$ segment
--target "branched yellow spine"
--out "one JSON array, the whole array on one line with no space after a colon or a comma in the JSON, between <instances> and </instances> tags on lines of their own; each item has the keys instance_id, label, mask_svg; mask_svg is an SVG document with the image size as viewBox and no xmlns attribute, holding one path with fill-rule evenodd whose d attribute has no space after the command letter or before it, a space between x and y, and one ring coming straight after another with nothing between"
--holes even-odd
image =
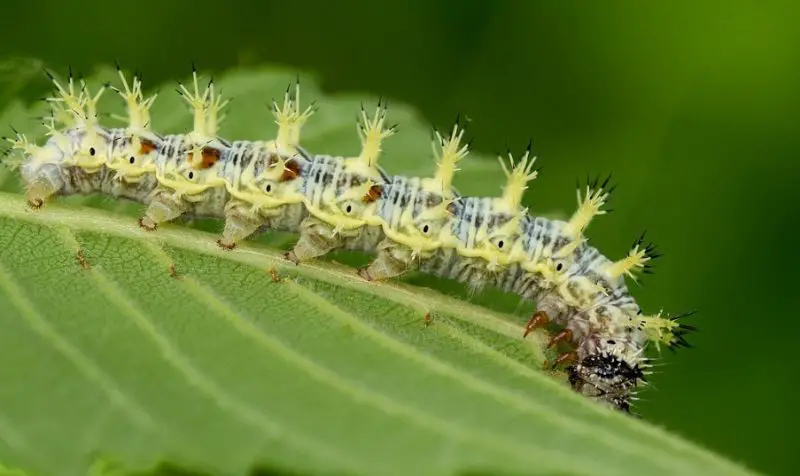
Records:
<instances>
[{"instance_id":1,"label":"branched yellow spine","mask_svg":"<svg viewBox=\"0 0 800 476\"><path fill-rule=\"evenodd\" d=\"M83 124L85 120L85 114L84 109L87 99L86 93L83 87L84 83L76 95L74 80L70 71L66 89L49 71L47 74L56 89L57 97L49 97L45 99L51 106L55 120L66 127L74 127Z\"/></svg>"},{"instance_id":2,"label":"branched yellow spine","mask_svg":"<svg viewBox=\"0 0 800 476\"><path fill-rule=\"evenodd\" d=\"M142 84L138 76L134 75L130 86L122 70L118 68L118 74L123 86L122 90L115 88L115 90L123 99L126 102L128 114L127 121L128 123L127 130L133 134L148 130L150 123L150 116L149 112L157 96L157 93L146 99L145 100L142 91Z\"/></svg>"},{"instance_id":3,"label":"branched yellow spine","mask_svg":"<svg viewBox=\"0 0 800 476\"><path fill-rule=\"evenodd\" d=\"M193 113L193 129L190 134L196 143L208 140L214 138L209 130L208 111L208 107L209 97L212 93L212 88L213 82L210 82L201 95L199 88L197 72L193 69L193 86L194 92L190 92L183 84L179 84L178 91L190 107Z\"/></svg>"},{"instance_id":4,"label":"branched yellow spine","mask_svg":"<svg viewBox=\"0 0 800 476\"><path fill-rule=\"evenodd\" d=\"M101 86L95 97L91 97L85 82L81 81L82 90L86 91L85 114L84 122L87 132L87 134L92 135L92 134L96 135L100 129L97 111L97 104L100 98L106 90L106 86Z\"/></svg>"},{"instance_id":5,"label":"branched yellow spine","mask_svg":"<svg viewBox=\"0 0 800 476\"><path fill-rule=\"evenodd\" d=\"M273 114L275 118L275 122L278 126L278 132L273 145L279 150L284 150L293 151L299 143L302 128L310 117L316 110L313 104L309 105L303 112L300 108L300 84L298 79L295 86L295 91L293 95L291 92L291 84L286 90L284 97L284 101L282 109L273 99L272 106Z\"/></svg>"},{"instance_id":6,"label":"branched yellow spine","mask_svg":"<svg viewBox=\"0 0 800 476\"><path fill-rule=\"evenodd\" d=\"M206 130L210 138L216 138L219 131L219 125L224 121L225 117L224 115L220 116L219 113L223 109L229 104L230 100L228 99L223 101L221 93L217 96L215 89L213 79L209 84L208 88L209 92L209 99L206 112L207 116Z\"/></svg>"},{"instance_id":7,"label":"branched yellow spine","mask_svg":"<svg viewBox=\"0 0 800 476\"><path fill-rule=\"evenodd\" d=\"M516 165L514 159L510 152L508 154L508 166L501 156L497 157L507 178L507 182L503 189L503 195L497 202L496 207L503 211L516 215L521 212L520 205L528 183L533 180L538 176L538 171L532 168L537 158L530 155L530 143L528 148L523 156Z\"/></svg>"},{"instance_id":8,"label":"branched yellow spine","mask_svg":"<svg viewBox=\"0 0 800 476\"><path fill-rule=\"evenodd\" d=\"M636 244L626 257L615 262L609 265L606 272L611 278L618 278L619 276L626 275L635 281L636 277L633 273L634 270L644 268L645 264L652 258L647 255L647 251L643 249L639 250L639 244Z\"/></svg>"},{"instance_id":9,"label":"branched yellow spine","mask_svg":"<svg viewBox=\"0 0 800 476\"><path fill-rule=\"evenodd\" d=\"M675 332L680 327L679 323L671 319L662 317L663 311L659 311L658 314L650 316L644 315L637 316L641 326L650 341L654 341L658 350L660 350L660 344L663 343L669 345L673 343L678 337Z\"/></svg>"},{"instance_id":10,"label":"branched yellow spine","mask_svg":"<svg viewBox=\"0 0 800 476\"><path fill-rule=\"evenodd\" d=\"M374 117L370 119L362 105L361 112L361 120L358 124L358 130L362 145L361 151L358 156L346 159L345 166L346 170L357 173L361 173L368 176L378 174L378 160L382 151L382 144L385 139L395 134L396 130L395 126L384 127L386 119L386 106L379 100Z\"/></svg>"},{"instance_id":11,"label":"branched yellow spine","mask_svg":"<svg viewBox=\"0 0 800 476\"><path fill-rule=\"evenodd\" d=\"M585 196L582 195L580 187L577 191L577 196L578 208L569 221L565 230L569 234L575 239L581 238L583 233L595 216L602 215L608 212L601 209L610 196L610 192L605 192L604 188L607 184L607 180L599 187L593 186L587 183Z\"/></svg>"},{"instance_id":12,"label":"branched yellow spine","mask_svg":"<svg viewBox=\"0 0 800 476\"><path fill-rule=\"evenodd\" d=\"M452 197L452 180L455 173L459 170L457 166L459 162L465 158L469 152L469 144L460 145L464 132L463 128L459 129L459 125L457 120L449 138L443 138L437 130L435 133L436 137L432 143L433 152L437 160L437 170L433 179L433 186L439 188L443 197Z\"/></svg>"}]
</instances>

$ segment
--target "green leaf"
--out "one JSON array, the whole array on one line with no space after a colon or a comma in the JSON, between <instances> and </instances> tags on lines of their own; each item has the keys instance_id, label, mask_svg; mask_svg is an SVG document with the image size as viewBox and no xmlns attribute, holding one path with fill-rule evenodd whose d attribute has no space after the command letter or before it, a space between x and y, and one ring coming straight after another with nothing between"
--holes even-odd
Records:
<instances>
[{"instance_id":1,"label":"green leaf","mask_svg":"<svg viewBox=\"0 0 800 476\"><path fill-rule=\"evenodd\" d=\"M417 285L365 283L348 266L323 260L294 267L279 256L287 237L268 237L222 252L214 242L219 223L208 222L199 226L167 225L154 234L142 231L132 219L141 208L77 196L49 203L41 211L29 211L19 193L0 193L0 415L0 462L31 475L84 476L95 461L117 461L128 471L147 471L165 464L204 474L244 474L259 467L276 474L407 474L720 475L750 474L746 470L647 423L605 409L571 391L560 377L543 372L542 335L521 339L524 317L496 312ZM287 72L254 70L234 73L220 79L223 92L235 98L222 132L229 138L270 138L276 130L265 104L272 97L279 97L293 76ZM349 154L357 150L355 115L364 97L324 97L308 78L304 78L304 98L316 98L321 108L307 126L304 145L310 150ZM402 131L387 143L385 165L390 172L432 173L428 129L411 109L392 104L390 113ZM493 194L502 182L502 173L490 159L475 157L466 160L456 183L463 193ZM187 130L190 118L177 96L162 93L153 112L155 129L166 132ZM22 121L32 114L14 104L2 118ZM505 296L495 308L515 309L517 301ZM114 78L106 69L95 76L96 83ZM19 190L11 179L5 190ZM101 469L91 474L121 474ZM110 100L108 110L122 112Z\"/></svg>"}]
</instances>

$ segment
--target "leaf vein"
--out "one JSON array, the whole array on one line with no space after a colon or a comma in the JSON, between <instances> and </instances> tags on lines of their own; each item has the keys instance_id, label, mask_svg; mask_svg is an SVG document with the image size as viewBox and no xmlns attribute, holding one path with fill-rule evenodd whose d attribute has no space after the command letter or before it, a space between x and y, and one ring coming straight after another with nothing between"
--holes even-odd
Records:
<instances>
[{"instance_id":1,"label":"leaf vein","mask_svg":"<svg viewBox=\"0 0 800 476\"><path fill-rule=\"evenodd\" d=\"M155 343L161 353L162 358L179 372L189 384L212 399L219 408L229 412L242 422L256 427L264 433L267 438L286 438L305 451L332 461L343 462L339 456L325 445L302 436L290 434L280 425L271 419L267 415L228 393L215 382L198 370L149 319L111 278L96 267L90 271L99 289Z\"/></svg>"},{"instance_id":2,"label":"leaf vein","mask_svg":"<svg viewBox=\"0 0 800 476\"><path fill-rule=\"evenodd\" d=\"M157 425L150 415L117 387L112 378L107 375L78 349L60 335L44 317L37 311L35 307L25 295L24 291L15 284L11 273L0 264L0 289L4 290L11 302L20 312L22 316L33 330L56 351L61 354L74 365L85 378L97 386L109 399L113 403L125 412L133 422L139 426L150 430L154 429Z\"/></svg>"}]
</instances>

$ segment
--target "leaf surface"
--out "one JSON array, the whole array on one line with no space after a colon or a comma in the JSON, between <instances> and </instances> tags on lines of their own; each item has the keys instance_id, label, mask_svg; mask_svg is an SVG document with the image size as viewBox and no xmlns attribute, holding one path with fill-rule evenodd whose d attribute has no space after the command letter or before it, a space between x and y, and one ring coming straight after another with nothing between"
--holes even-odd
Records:
<instances>
[{"instance_id":1,"label":"leaf surface","mask_svg":"<svg viewBox=\"0 0 800 476\"><path fill-rule=\"evenodd\" d=\"M325 259L295 267L279 257L287 238L268 236L232 251L222 251L214 243L218 222L200 226L166 225L153 234L142 231L133 219L141 208L98 198L70 197L33 212L17 192L0 194L0 461L33 475L81 476L98 459L112 458L131 470L144 470L163 462L211 474L241 474L258 467L276 468L289 474L446 475L461 473L595 475L750 474L745 470L642 421L608 411L570 391L561 378L542 371L542 335L521 339L525 318L480 307L424 287L400 283L366 284L348 267ZM279 71L253 70L232 73L219 81L224 94L235 97L222 131L226 138L271 138L276 130L266 106L271 97L279 98L293 75ZM358 147L354 118L364 97L325 97L304 77L304 98L317 98L320 108L305 130L304 144L311 152L354 154ZM401 133L387 142L384 164L391 173L431 173L430 133L410 109L391 105L390 116L401 125ZM465 160L457 185L463 193L495 194L502 183L502 171L484 157ZM190 118L179 98L162 93L153 112L155 129L165 132L187 131ZM30 124L31 112L12 103L2 120ZM515 309L516 301L505 296L495 308ZM114 78L104 69L94 79L98 82ZM12 175L3 188L19 190ZM122 112L111 102L106 109Z\"/></svg>"}]
</instances>

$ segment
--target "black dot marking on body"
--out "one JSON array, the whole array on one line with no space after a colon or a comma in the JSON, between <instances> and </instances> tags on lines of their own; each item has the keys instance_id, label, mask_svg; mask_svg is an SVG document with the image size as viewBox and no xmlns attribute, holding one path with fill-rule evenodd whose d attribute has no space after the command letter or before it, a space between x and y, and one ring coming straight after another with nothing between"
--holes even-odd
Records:
<instances>
[{"instance_id":1,"label":"black dot marking on body","mask_svg":"<svg viewBox=\"0 0 800 476\"><path fill-rule=\"evenodd\" d=\"M498 243L498 248L501 248L502 249L504 245L504 241L502 240L501 239Z\"/></svg>"},{"instance_id":2,"label":"black dot marking on body","mask_svg":"<svg viewBox=\"0 0 800 476\"><path fill-rule=\"evenodd\" d=\"M132 156L129 158L129 162L130 164L134 164L135 162L135 158L136 157Z\"/></svg>"},{"instance_id":3,"label":"black dot marking on body","mask_svg":"<svg viewBox=\"0 0 800 476\"><path fill-rule=\"evenodd\" d=\"M272 188L271 184L267 184L265 188L266 192L269 193L271 192Z\"/></svg>"},{"instance_id":4,"label":"black dot marking on body","mask_svg":"<svg viewBox=\"0 0 800 476\"><path fill-rule=\"evenodd\" d=\"M91 147L89 150L89 154L92 156L94 156L96 153L96 151L94 147Z\"/></svg>"},{"instance_id":5,"label":"black dot marking on body","mask_svg":"<svg viewBox=\"0 0 800 476\"><path fill-rule=\"evenodd\" d=\"M560 263L556 266L556 270L559 271L561 271L563 267L563 265L564 264Z\"/></svg>"},{"instance_id":6,"label":"black dot marking on body","mask_svg":"<svg viewBox=\"0 0 800 476\"><path fill-rule=\"evenodd\" d=\"M350 205L349 204L346 208L346 212L349 213L351 213L352 209L352 206Z\"/></svg>"},{"instance_id":7,"label":"black dot marking on body","mask_svg":"<svg viewBox=\"0 0 800 476\"><path fill-rule=\"evenodd\" d=\"M423 229L423 233L427 234L429 230L429 226L428 225L424 225Z\"/></svg>"},{"instance_id":8,"label":"black dot marking on body","mask_svg":"<svg viewBox=\"0 0 800 476\"><path fill-rule=\"evenodd\" d=\"M190 171L188 174L188 177L190 180L194 178L194 173Z\"/></svg>"}]
</instances>

